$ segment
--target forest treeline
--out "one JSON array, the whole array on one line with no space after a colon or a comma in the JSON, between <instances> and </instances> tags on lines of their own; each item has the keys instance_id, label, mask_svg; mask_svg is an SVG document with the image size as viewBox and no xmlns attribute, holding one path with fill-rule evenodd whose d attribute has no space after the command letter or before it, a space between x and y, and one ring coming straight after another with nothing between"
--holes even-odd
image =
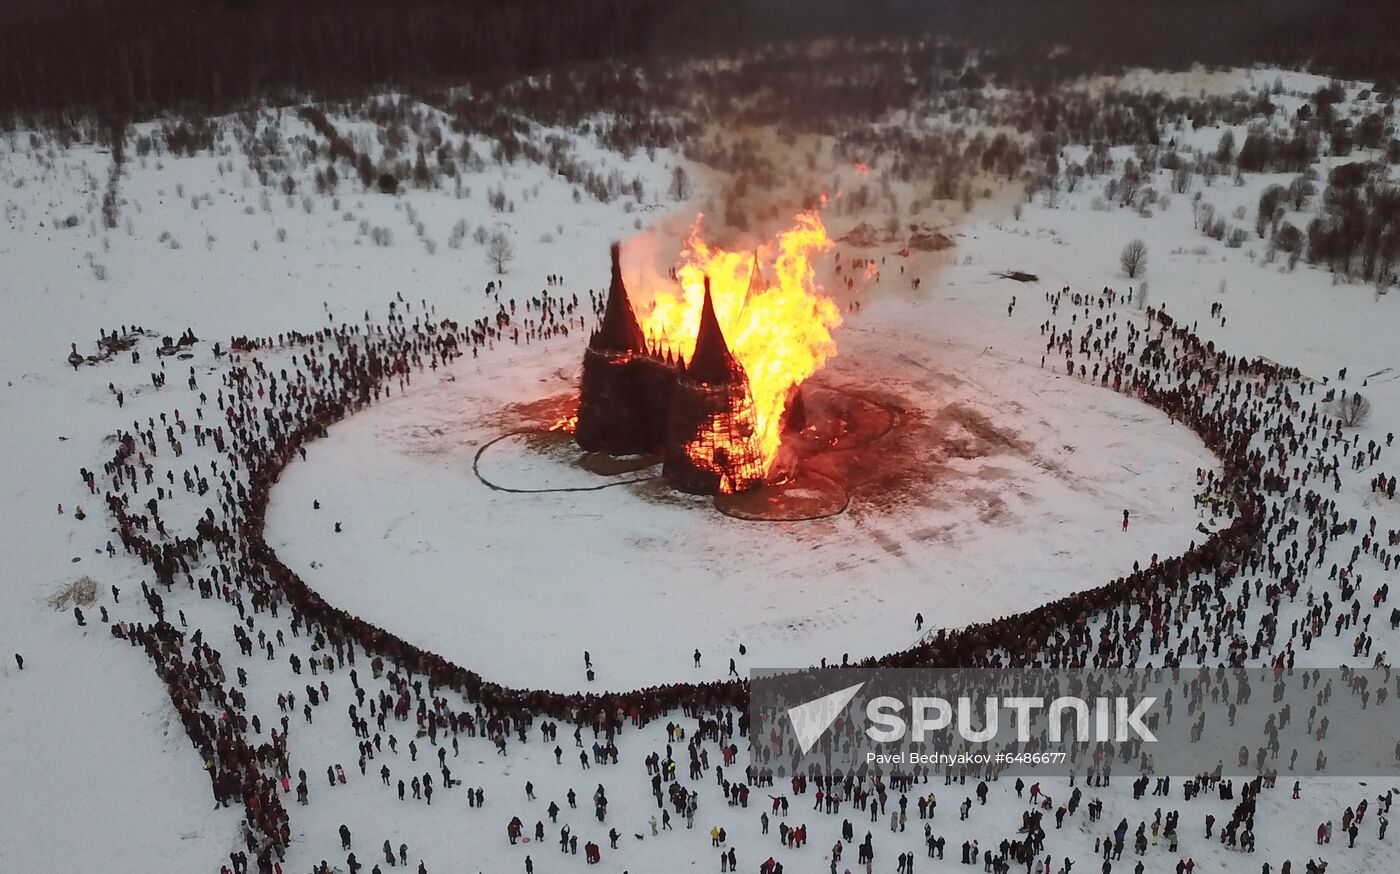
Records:
<instances>
[{"instance_id":1,"label":"forest treeline","mask_svg":"<svg viewBox=\"0 0 1400 874\"><path fill-rule=\"evenodd\" d=\"M1139 65L1167 68L1263 62L1310 69L1330 75L1377 80L1381 90L1392 90L1400 73L1400 4L1390 0L977 0L402 0L0 0L0 110L7 122L56 113L96 114L131 119L173 110L219 112L257 101L344 98L375 90L441 88L485 76L512 75L612 59L641 63L756 50L776 42L938 36L1001 49L984 57L980 76L1023 83ZM1044 63L1045 52L1058 47L1054 63Z\"/></svg>"}]
</instances>

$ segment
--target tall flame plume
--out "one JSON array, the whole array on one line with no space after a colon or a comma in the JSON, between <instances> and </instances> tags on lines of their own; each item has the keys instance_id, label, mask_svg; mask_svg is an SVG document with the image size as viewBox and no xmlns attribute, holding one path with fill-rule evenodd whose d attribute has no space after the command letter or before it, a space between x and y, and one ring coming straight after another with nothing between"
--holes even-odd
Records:
<instances>
[{"instance_id":1,"label":"tall flame plume","mask_svg":"<svg viewBox=\"0 0 1400 874\"><path fill-rule=\"evenodd\" d=\"M714 310L730 349L747 372L756 420L756 437L767 471L776 457L781 443L783 417L794 387L800 385L837 353L832 331L842 323L840 308L817 284L813 260L833 246L818 213L809 211L796 215L793 226L754 251L731 251L709 244L702 237L703 214L698 216L681 250L681 265L675 270L681 293L668 288L651 289L652 309L641 326L650 341L689 361L694 351L701 317L705 276L709 276Z\"/></svg>"}]
</instances>

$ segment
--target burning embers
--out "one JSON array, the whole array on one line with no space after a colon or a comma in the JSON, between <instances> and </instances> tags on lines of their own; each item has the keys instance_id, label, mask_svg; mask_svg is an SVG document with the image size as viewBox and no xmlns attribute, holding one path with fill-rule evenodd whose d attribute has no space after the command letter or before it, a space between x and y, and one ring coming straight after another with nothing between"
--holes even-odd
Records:
<instances>
[{"instance_id":1,"label":"burning embers","mask_svg":"<svg viewBox=\"0 0 1400 874\"><path fill-rule=\"evenodd\" d=\"M638 322L622 279L618 246L612 249L612 280L604 318L585 353L575 440L585 450L621 454L662 454L664 479L677 490L700 494L737 493L762 484L778 454L785 425L801 427L788 412L799 415L798 387L836 351L830 331L840 323L839 308L817 290L810 257L832 245L817 215L804 212L793 229L777 237L772 283L762 275L759 253L730 252L706 245L699 237L699 220L681 252L684 263L676 272L681 294L657 290L646 322Z\"/></svg>"}]
</instances>

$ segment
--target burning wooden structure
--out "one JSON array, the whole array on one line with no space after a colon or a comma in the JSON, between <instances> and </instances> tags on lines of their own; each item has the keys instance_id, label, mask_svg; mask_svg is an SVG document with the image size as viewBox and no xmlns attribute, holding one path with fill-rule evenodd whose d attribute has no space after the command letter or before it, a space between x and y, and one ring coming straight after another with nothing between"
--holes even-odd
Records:
<instances>
[{"instance_id":1,"label":"burning wooden structure","mask_svg":"<svg viewBox=\"0 0 1400 874\"><path fill-rule=\"evenodd\" d=\"M659 449L664 436L674 375L673 364L649 353L621 276L619 246L615 243L612 247L612 277L604 318L585 349L581 381L581 393L575 438L581 449L617 455L649 455Z\"/></svg>"},{"instance_id":2,"label":"burning wooden structure","mask_svg":"<svg viewBox=\"0 0 1400 874\"><path fill-rule=\"evenodd\" d=\"M679 365L671 400L664 447L663 477L674 489L699 494L736 493L762 484L767 465L757 441L756 417L748 377L741 362L730 352L717 318L707 280L697 344L690 362Z\"/></svg>"},{"instance_id":3,"label":"burning wooden structure","mask_svg":"<svg viewBox=\"0 0 1400 874\"><path fill-rule=\"evenodd\" d=\"M745 368L728 346L716 314L707 279L695 348L689 362L648 345L632 307L621 275L619 246L613 244L611 283L603 319L584 354L580 403L574 438L582 449L618 455L660 453L665 481L675 489L696 494L737 493L761 485L768 465L758 441L755 409Z\"/></svg>"}]
</instances>

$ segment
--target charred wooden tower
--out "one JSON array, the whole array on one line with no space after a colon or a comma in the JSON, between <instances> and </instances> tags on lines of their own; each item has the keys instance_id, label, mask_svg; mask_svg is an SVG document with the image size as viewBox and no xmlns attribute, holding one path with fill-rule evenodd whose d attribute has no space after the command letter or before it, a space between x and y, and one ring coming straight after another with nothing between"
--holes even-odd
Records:
<instances>
[{"instance_id":1,"label":"charred wooden tower","mask_svg":"<svg viewBox=\"0 0 1400 874\"><path fill-rule=\"evenodd\" d=\"M580 448L617 455L648 454L656 451L661 445L674 375L663 362L647 354L644 337L631 305L621 274L619 245L613 243L611 284L602 323L590 339L583 361L580 404L575 436Z\"/></svg>"},{"instance_id":2,"label":"charred wooden tower","mask_svg":"<svg viewBox=\"0 0 1400 874\"><path fill-rule=\"evenodd\" d=\"M762 483L766 467L757 442L755 413L746 371L728 347L716 316L707 277L696 346L689 365L680 365L670 405L665 438L663 476L667 483L678 490L698 494L744 491Z\"/></svg>"},{"instance_id":3,"label":"charred wooden tower","mask_svg":"<svg viewBox=\"0 0 1400 874\"><path fill-rule=\"evenodd\" d=\"M677 490L698 494L744 491L762 483L766 467L756 439L756 420L746 372L727 346L712 304L708 279L695 349L689 364L648 348L621 277L619 246L612 245L612 278L602 322L585 350L575 439L582 449L616 455L646 455L660 452L663 457L663 478Z\"/></svg>"}]
</instances>

